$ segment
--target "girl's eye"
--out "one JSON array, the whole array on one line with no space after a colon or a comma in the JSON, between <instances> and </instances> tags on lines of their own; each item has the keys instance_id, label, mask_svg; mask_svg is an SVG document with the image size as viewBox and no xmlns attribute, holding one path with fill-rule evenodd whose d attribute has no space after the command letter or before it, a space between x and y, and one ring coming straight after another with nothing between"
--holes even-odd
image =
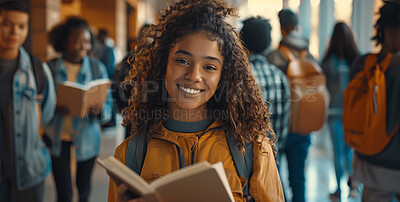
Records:
<instances>
[{"instance_id":1,"label":"girl's eye","mask_svg":"<svg viewBox=\"0 0 400 202\"><path fill-rule=\"evenodd\" d=\"M176 59L175 61L178 63L187 65L188 64L190 63L186 60L184 59Z\"/></svg>"},{"instance_id":2,"label":"girl's eye","mask_svg":"<svg viewBox=\"0 0 400 202\"><path fill-rule=\"evenodd\" d=\"M209 66L204 66L203 68L207 70L215 70L217 69L213 66L207 65Z\"/></svg>"}]
</instances>

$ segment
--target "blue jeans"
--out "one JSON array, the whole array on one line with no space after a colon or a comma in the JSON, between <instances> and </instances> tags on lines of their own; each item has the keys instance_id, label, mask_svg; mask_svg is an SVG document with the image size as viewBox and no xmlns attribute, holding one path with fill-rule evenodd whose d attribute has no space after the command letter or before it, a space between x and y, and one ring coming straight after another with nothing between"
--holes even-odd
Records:
<instances>
[{"instance_id":1,"label":"blue jeans","mask_svg":"<svg viewBox=\"0 0 400 202\"><path fill-rule=\"evenodd\" d=\"M302 135L296 134L289 132L286 141L285 148L281 151L286 155L288 163L289 183L293 193L292 202L305 202L305 162L307 158L309 148L311 144L311 135Z\"/></svg>"},{"instance_id":2,"label":"blue jeans","mask_svg":"<svg viewBox=\"0 0 400 202\"><path fill-rule=\"evenodd\" d=\"M73 202L73 186L71 176L71 155L71 142L62 141L62 149L60 157L52 157L53 175L56 187L57 195L57 202ZM79 198L79 202L88 202L91 189L91 178L93 169L95 162L96 157L81 162L77 162L76 173L76 178L75 182L78 190Z\"/></svg>"},{"instance_id":3,"label":"blue jeans","mask_svg":"<svg viewBox=\"0 0 400 202\"><path fill-rule=\"evenodd\" d=\"M340 116L335 116L333 117L329 117L328 123L329 125L332 141L334 153L334 162L336 177L336 179L338 187L338 191L340 192L340 181L342 177L344 172L344 167L346 171L350 176L352 173L352 169L351 165L352 159L352 150L347 144L344 139L344 132L343 128L342 117Z\"/></svg>"}]
</instances>

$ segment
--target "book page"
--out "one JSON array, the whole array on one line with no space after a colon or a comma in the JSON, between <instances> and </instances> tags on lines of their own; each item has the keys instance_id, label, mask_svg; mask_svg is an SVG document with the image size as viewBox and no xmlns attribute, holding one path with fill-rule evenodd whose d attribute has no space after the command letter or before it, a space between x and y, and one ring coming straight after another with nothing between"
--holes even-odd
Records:
<instances>
[{"instance_id":1,"label":"book page","mask_svg":"<svg viewBox=\"0 0 400 202\"><path fill-rule=\"evenodd\" d=\"M90 82L86 84L86 89L89 89L95 86L103 85L105 84L109 84L107 85L111 84L111 81L109 79L105 78L103 79L97 79Z\"/></svg>"},{"instance_id":2,"label":"book page","mask_svg":"<svg viewBox=\"0 0 400 202\"><path fill-rule=\"evenodd\" d=\"M56 106L60 108L64 108L66 109L68 114L79 117L81 116L82 106L83 105L82 100L84 99L85 95L84 90L83 92L81 88L82 86L81 85L74 82L68 82L63 83L59 83L57 89L57 102Z\"/></svg>"},{"instance_id":3,"label":"book page","mask_svg":"<svg viewBox=\"0 0 400 202\"><path fill-rule=\"evenodd\" d=\"M122 181L125 182L133 193L142 196L146 195L150 195L154 192L153 188L150 187L148 183L132 170L124 164L112 156L109 157L103 160L97 158L97 162L104 168L112 173Z\"/></svg>"},{"instance_id":4,"label":"book page","mask_svg":"<svg viewBox=\"0 0 400 202\"><path fill-rule=\"evenodd\" d=\"M152 182L150 185L155 188L165 186L163 185L167 185L172 181L187 177L194 174L195 173L202 172L206 170L210 169L211 165L210 163L206 161L203 161L187 167L185 167L179 170L177 170L162 177Z\"/></svg>"},{"instance_id":5,"label":"book page","mask_svg":"<svg viewBox=\"0 0 400 202\"><path fill-rule=\"evenodd\" d=\"M107 84L111 84L111 80L106 78L102 79L97 79L89 82L85 84L77 83L78 82L65 81L61 83L58 84L74 88L81 89L82 91L86 91L96 86Z\"/></svg>"},{"instance_id":6,"label":"book page","mask_svg":"<svg viewBox=\"0 0 400 202\"><path fill-rule=\"evenodd\" d=\"M85 86L86 85L75 82L68 81L64 81L64 82L58 84L61 85L66 86L79 89L84 90L85 90Z\"/></svg>"},{"instance_id":7,"label":"book page","mask_svg":"<svg viewBox=\"0 0 400 202\"><path fill-rule=\"evenodd\" d=\"M211 165L207 162L200 162L200 163L178 170L159 179L158 179L149 185L156 190L157 195L165 201L183 202L186 201L234 201L234 199L223 166L221 162Z\"/></svg>"}]
</instances>

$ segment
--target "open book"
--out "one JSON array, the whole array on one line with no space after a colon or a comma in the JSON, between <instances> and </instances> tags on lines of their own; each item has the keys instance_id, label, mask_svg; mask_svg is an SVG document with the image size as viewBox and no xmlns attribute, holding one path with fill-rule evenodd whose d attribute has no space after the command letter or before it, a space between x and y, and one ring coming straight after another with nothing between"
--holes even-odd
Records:
<instances>
[{"instance_id":1,"label":"open book","mask_svg":"<svg viewBox=\"0 0 400 202\"><path fill-rule=\"evenodd\" d=\"M98 158L97 161L100 165L115 175L119 179L127 184L131 191L136 195L144 197L146 202L159 201L172 201L176 202L197 201L234 201L228 180L226 176L224 168L221 162L211 164L205 161L177 170L158 179L149 184L131 169L121 162L112 156L102 160Z\"/></svg>"},{"instance_id":2,"label":"open book","mask_svg":"<svg viewBox=\"0 0 400 202\"><path fill-rule=\"evenodd\" d=\"M77 117L82 117L87 115L89 109L96 106L101 110L107 97L107 91L111 83L110 79L98 79L90 82L86 84L81 84L73 82L66 81L58 84L57 91L57 107L62 107L67 108L70 114Z\"/></svg>"}]
</instances>

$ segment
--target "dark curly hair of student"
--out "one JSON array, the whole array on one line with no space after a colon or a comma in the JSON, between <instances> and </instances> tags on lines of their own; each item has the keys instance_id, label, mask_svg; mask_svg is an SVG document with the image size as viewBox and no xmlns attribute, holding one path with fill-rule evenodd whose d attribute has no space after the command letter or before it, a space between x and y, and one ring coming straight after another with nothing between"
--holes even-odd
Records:
<instances>
[{"instance_id":1,"label":"dark curly hair of student","mask_svg":"<svg viewBox=\"0 0 400 202\"><path fill-rule=\"evenodd\" d=\"M389 27L392 28L399 28L400 26L400 1L398 0L392 0L388 1L383 1L386 3L380 8L379 12L380 16L376 23L374 27L376 28L376 35L371 38L376 41L376 46L383 43L384 37L384 32L385 28Z\"/></svg>"},{"instance_id":2,"label":"dark curly hair of student","mask_svg":"<svg viewBox=\"0 0 400 202\"><path fill-rule=\"evenodd\" d=\"M336 55L340 58L345 59L350 66L359 55L357 46L353 36L353 34L349 26L343 22L339 22L335 25L333 33L330 40L329 45L324 58L323 59L323 63L335 54Z\"/></svg>"},{"instance_id":3,"label":"dark curly hair of student","mask_svg":"<svg viewBox=\"0 0 400 202\"><path fill-rule=\"evenodd\" d=\"M91 44L93 47L93 36L90 28L86 20L80 17L74 16L69 18L68 18L66 22L64 23L59 24L55 26L50 30L48 34L48 38L49 42L57 52L61 53L65 51L66 51L66 46L68 41L68 37L71 32L72 29L79 28L88 30L90 34L91 38Z\"/></svg>"},{"instance_id":4,"label":"dark curly hair of student","mask_svg":"<svg viewBox=\"0 0 400 202\"><path fill-rule=\"evenodd\" d=\"M156 116L167 112L168 107L167 96L164 81L169 53L173 46L186 36L195 33L204 33L210 40L217 41L220 51L224 59L221 78L216 92L206 105L211 113L216 111L227 114L219 119L223 122L226 128L231 130L239 144L240 150L244 150L244 144L253 141L258 135L265 136L269 132L270 143L273 148L276 137L270 126L268 109L263 101L261 91L252 74L247 53L242 45L238 35L234 28L225 21L230 16L237 17L237 9L228 7L226 3L215 0L182 0L167 7L161 14L157 22L149 27L147 35L154 39L152 43L140 42L138 51L130 61L132 68L125 80L125 88L129 85L133 87L129 101L129 106L123 110L124 125L131 124L133 131L143 131L145 126L150 126L149 131L156 132L161 129L161 122L165 120L167 116Z\"/></svg>"}]
</instances>

